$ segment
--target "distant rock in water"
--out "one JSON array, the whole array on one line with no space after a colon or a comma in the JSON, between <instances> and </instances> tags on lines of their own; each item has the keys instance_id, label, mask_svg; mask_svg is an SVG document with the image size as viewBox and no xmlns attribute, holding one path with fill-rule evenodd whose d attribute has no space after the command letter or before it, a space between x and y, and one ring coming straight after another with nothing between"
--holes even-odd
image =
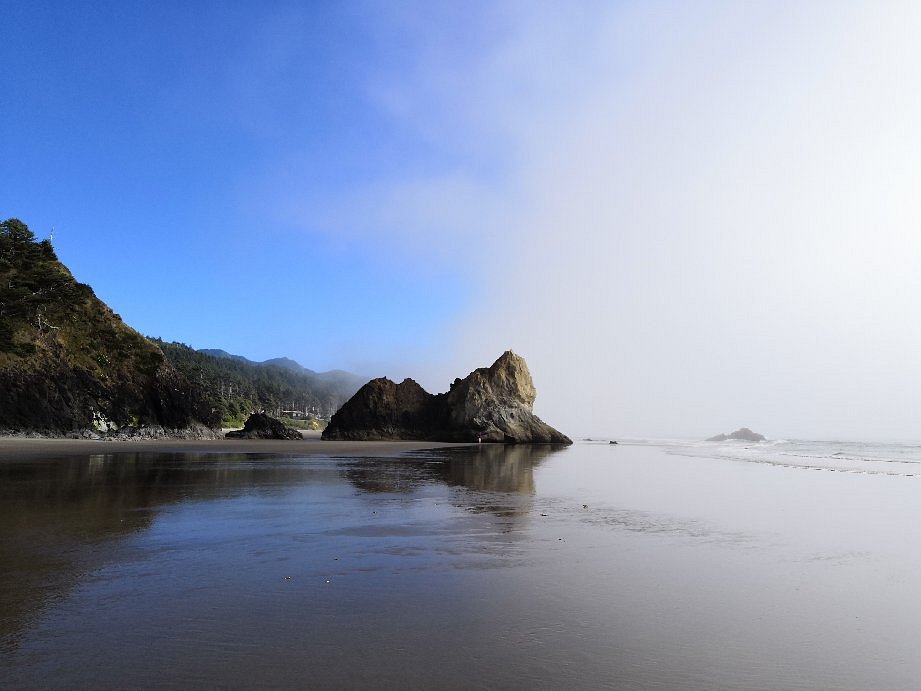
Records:
<instances>
[{"instance_id":1,"label":"distant rock in water","mask_svg":"<svg viewBox=\"0 0 921 691\"><path fill-rule=\"evenodd\" d=\"M766 441L766 438L762 435L753 431L747 427L743 427L730 434L720 434L707 439L706 441L723 442L721 441L736 440L755 442Z\"/></svg>"},{"instance_id":2,"label":"distant rock in water","mask_svg":"<svg viewBox=\"0 0 921 691\"><path fill-rule=\"evenodd\" d=\"M298 430L285 426L282 422L263 413L254 413L247 419L242 430L231 431L225 434L225 438L246 439L282 439L299 440L304 438Z\"/></svg>"},{"instance_id":3,"label":"distant rock in water","mask_svg":"<svg viewBox=\"0 0 921 691\"><path fill-rule=\"evenodd\" d=\"M532 411L536 393L527 365L522 357L507 350L491 367L477 369L463 379L456 379L447 393L434 395L427 392L414 380L408 378L398 385L387 378L374 379L363 386L332 418L322 437L326 440L408 440L472 442L480 439L485 442L572 444L570 439L535 416Z\"/></svg>"}]
</instances>

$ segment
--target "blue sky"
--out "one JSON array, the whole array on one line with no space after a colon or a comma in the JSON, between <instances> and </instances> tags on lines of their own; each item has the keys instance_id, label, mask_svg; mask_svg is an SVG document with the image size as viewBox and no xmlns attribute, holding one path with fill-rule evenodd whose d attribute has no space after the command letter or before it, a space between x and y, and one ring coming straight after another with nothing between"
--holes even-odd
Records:
<instances>
[{"instance_id":1,"label":"blue sky","mask_svg":"<svg viewBox=\"0 0 921 691\"><path fill-rule=\"evenodd\" d=\"M140 332L262 359L285 355L315 369L343 368L373 376L413 377L435 392L511 347L526 357L536 382L538 414L570 434L705 437L746 425L771 437L920 438L921 314L921 91L921 10L916 2L667 0L604 2L0 2L0 154L0 215L19 217L43 238L54 226L57 254Z\"/></svg>"},{"instance_id":2,"label":"blue sky","mask_svg":"<svg viewBox=\"0 0 921 691\"><path fill-rule=\"evenodd\" d=\"M379 29L374 8L333 3L155 3L3 2L2 89L6 97L0 134L6 162L2 188L3 214L22 218L40 237L51 232L61 259L141 332L202 347L221 347L258 359L287 354L314 368L352 367L416 348L463 306L467 297L461 272L449 265L417 271L417 261L383 240L373 245L340 237L329 226L330 207L363 185L451 165L451 152L414 136L374 101L374 82L413 67L413 35ZM302 208L296 219L284 210L294 198Z\"/></svg>"}]
</instances>

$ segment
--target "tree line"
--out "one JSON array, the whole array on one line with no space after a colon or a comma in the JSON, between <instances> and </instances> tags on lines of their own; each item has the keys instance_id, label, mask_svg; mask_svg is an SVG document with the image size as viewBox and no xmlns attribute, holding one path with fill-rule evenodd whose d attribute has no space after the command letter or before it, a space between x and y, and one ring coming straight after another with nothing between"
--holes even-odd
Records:
<instances>
[{"instance_id":1,"label":"tree line","mask_svg":"<svg viewBox=\"0 0 921 691\"><path fill-rule=\"evenodd\" d=\"M158 338L149 339L161 349L169 362L194 386L200 389L225 426L239 426L251 412L265 412L276 417L283 417L286 411L296 411L301 415L327 420L358 388L354 377L338 377L318 374L308 371L298 372L286 367L270 364L255 363L231 357L218 357L196 350L185 344L176 342L166 342Z\"/></svg>"}]
</instances>

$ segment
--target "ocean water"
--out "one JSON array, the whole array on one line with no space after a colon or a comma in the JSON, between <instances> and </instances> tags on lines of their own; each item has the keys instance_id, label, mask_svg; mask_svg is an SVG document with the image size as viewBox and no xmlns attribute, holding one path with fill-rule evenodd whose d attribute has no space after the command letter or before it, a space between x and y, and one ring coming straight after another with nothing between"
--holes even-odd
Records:
<instances>
[{"instance_id":1,"label":"ocean water","mask_svg":"<svg viewBox=\"0 0 921 691\"><path fill-rule=\"evenodd\" d=\"M414 688L909 689L921 687L921 505L921 446L791 441L761 444L636 441L615 445L583 441L568 448L473 446L378 458L225 454L122 454L0 463L0 688Z\"/></svg>"},{"instance_id":2,"label":"ocean water","mask_svg":"<svg viewBox=\"0 0 921 691\"><path fill-rule=\"evenodd\" d=\"M886 442L777 440L755 443L737 441L719 442L666 441L652 442L670 449L671 453L686 455L690 457L710 457L754 463L763 463L785 467L853 473L901 475L911 477L921 473L921 442ZM650 443L640 440L636 444Z\"/></svg>"}]
</instances>

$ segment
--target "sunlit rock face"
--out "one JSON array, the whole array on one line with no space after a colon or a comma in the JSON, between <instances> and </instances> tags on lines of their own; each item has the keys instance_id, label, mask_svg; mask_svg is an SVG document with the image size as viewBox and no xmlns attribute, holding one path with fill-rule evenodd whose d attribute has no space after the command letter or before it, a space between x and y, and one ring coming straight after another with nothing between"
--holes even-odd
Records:
<instances>
[{"instance_id":1,"label":"sunlit rock face","mask_svg":"<svg viewBox=\"0 0 921 691\"><path fill-rule=\"evenodd\" d=\"M572 444L570 439L535 416L532 411L536 393L525 359L507 350L491 367L477 369L463 379L456 379L447 393L435 395L428 393L411 378L397 384L386 378L372 380L356 393L333 417L322 438L330 440L383 440L476 441L508 443L545 443Z\"/></svg>"}]
</instances>

